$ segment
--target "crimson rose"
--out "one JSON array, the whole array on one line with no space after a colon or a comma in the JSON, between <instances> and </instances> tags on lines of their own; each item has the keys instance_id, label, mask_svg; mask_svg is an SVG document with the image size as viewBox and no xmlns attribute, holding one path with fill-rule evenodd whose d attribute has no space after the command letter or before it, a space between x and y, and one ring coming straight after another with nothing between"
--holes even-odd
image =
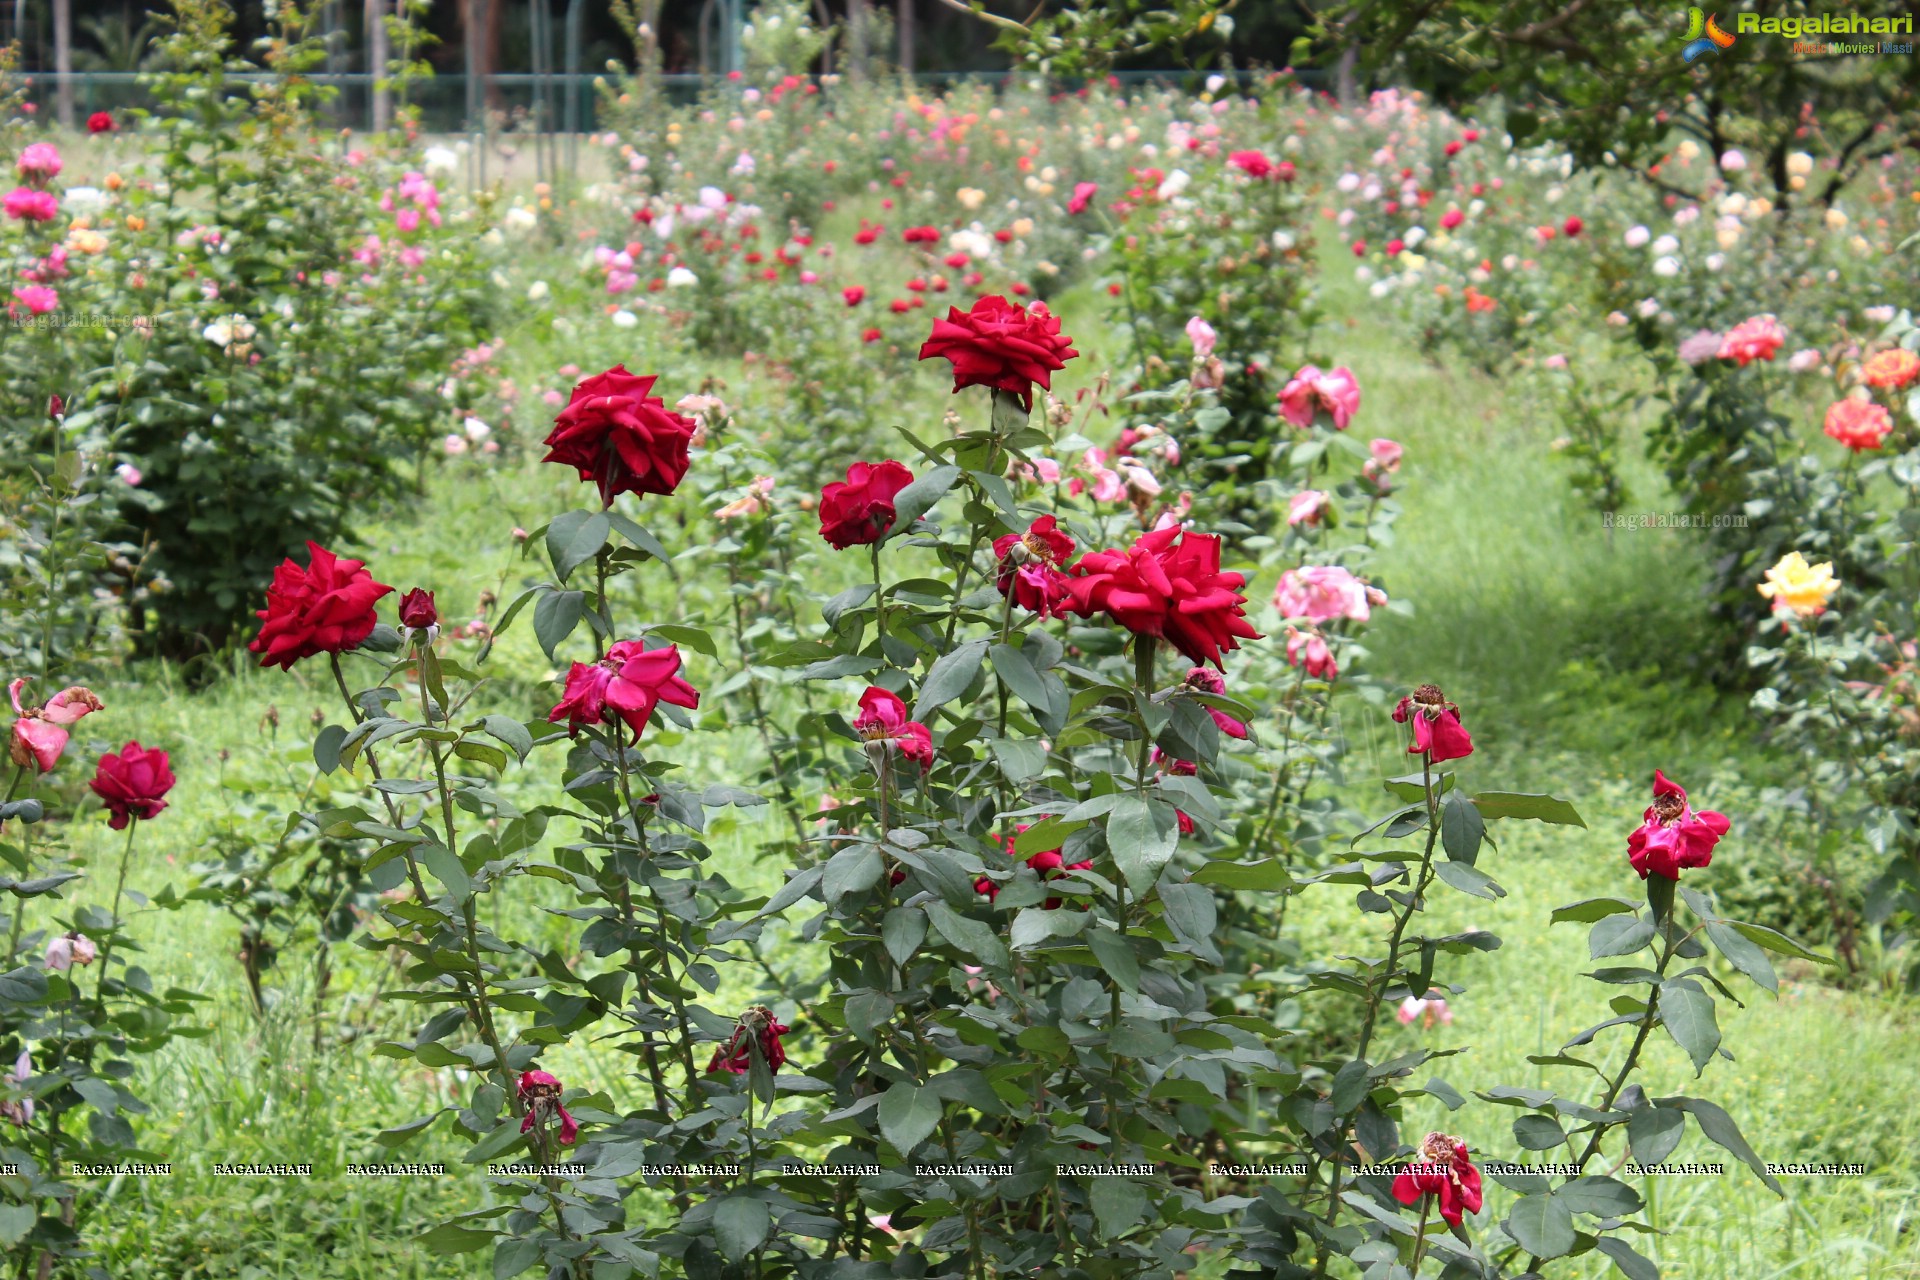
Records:
<instances>
[{"instance_id":1,"label":"crimson rose","mask_svg":"<svg viewBox=\"0 0 1920 1280\"><path fill-rule=\"evenodd\" d=\"M662 701L685 708L698 708L699 692L680 676L681 660L676 644L649 650L639 641L622 641L611 646L605 658L596 664L573 663L567 676L562 700L549 713L549 723L567 722L571 735L584 725L623 720L632 731L637 742L656 706Z\"/></svg>"},{"instance_id":2,"label":"crimson rose","mask_svg":"<svg viewBox=\"0 0 1920 1280\"><path fill-rule=\"evenodd\" d=\"M262 655L262 666L279 665L288 670L298 660L322 653L335 654L356 647L370 635L377 621L374 602L395 589L374 580L361 561L341 558L309 541L310 565L303 569L289 558L276 569L265 609L256 611L263 624L260 633L249 645L249 650Z\"/></svg>"},{"instance_id":3,"label":"crimson rose","mask_svg":"<svg viewBox=\"0 0 1920 1280\"><path fill-rule=\"evenodd\" d=\"M1221 541L1217 536L1190 532L1174 526L1142 535L1128 551L1112 550L1087 553L1073 568L1071 611L1086 616L1103 611L1136 635L1163 637L1193 663L1211 662L1219 667L1221 654L1239 647L1239 640L1261 638L1244 617L1243 574L1220 570Z\"/></svg>"},{"instance_id":4,"label":"crimson rose","mask_svg":"<svg viewBox=\"0 0 1920 1280\"><path fill-rule=\"evenodd\" d=\"M914 478L913 473L900 462L889 460L879 464L855 463L849 467L846 481L829 483L823 490L820 501L821 535L831 546L840 549L877 542L893 524L896 513L893 500Z\"/></svg>"},{"instance_id":5,"label":"crimson rose","mask_svg":"<svg viewBox=\"0 0 1920 1280\"><path fill-rule=\"evenodd\" d=\"M1417 687L1411 696L1401 699L1391 717L1397 722L1412 724L1412 738L1408 754L1432 754L1429 763L1436 764L1470 755L1473 749L1471 738L1460 721L1457 707L1444 699L1443 693L1437 686L1426 684Z\"/></svg>"},{"instance_id":6,"label":"crimson rose","mask_svg":"<svg viewBox=\"0 0 1920 1280\"><path fill-rule=\"evenodd\" d=\"M1075 551L1074 539L1058 527L1054 515L1045 515L1035 519L1026 534L1008 534L994 540L993 547L999 566L998 587L1003 596L1010 596L1014 603L1043 617L1064 615L1071 597L1070 580L1061 566Z\"/></svg>"},{"instance_id":7,"label":"crimson rose","mask_svg":"<svg viewBox=\"0 0 1920 1280\"><path fill-rule=\"evenodd\" d=\"M1078 355L1071 345L1071 340L1060 335L1060 321L1039 302L1029 309L1012 304L1004 296L994 295L978 299L968 313L951 306L947 319L936 319L930 336L921 349L919 359L946 358L954 365L955 391L978 384L1018 395L1024 408L1031 412L1033 382L1050 390L1050 374Z\"/></svg>"},{"instance_id":8,"label":"crimson rose","mask_svg":"<svg viewBox=\"0 0 1920 1280\"><path fill-rule=\"evenodd\" d=\"M1712 811L1694 811L1688 802L1686 790L1656 769L1654 784L1654 804L1645 810L1643 824L1628 836L1629 862L1644 881L1653 873L1677 882L1681 869L1708 867L1716 842L1729 831L1730 821L1725 815Z\"/></svg>"},{"instance_id":9,"label":"crimson rose","mask_svg":"<svg viewBox=\"0 0 1920 1280\"><path fill-rule=\"evenodd\" d=\"M176 783L170 770L168 753L164 750L143 748L137 741L129 741L119 754L107 753L101 757L89 787L105 802L110 817L109 827L114 830L124 830L132 818L152 819L167 807L164 797Z\"/></svg>"},{"instance_id":10,"label":"crimson rose","mask_svg":"<svg viewBox=\"0 0 1920 1280\"><path fill-rule=\"evenodd\" d=\"M663 495L672 494L690 466L689 447L696 423L666 408L663 399L649 395L657 376L636 376L618 365L577 385L545 442L551 449L543 460L576 467L581 479L594 481L606 507L622 492Z\"/></svg>"}]
</instances>

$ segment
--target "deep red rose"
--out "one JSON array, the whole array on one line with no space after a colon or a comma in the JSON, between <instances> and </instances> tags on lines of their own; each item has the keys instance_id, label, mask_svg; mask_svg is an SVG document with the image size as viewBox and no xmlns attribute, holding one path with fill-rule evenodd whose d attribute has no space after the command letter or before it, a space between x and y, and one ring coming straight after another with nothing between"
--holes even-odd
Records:
<instances>
[{"instance_id":1,"label":"deep red rose","mask_svg":"<svg viewBox=\"0 0 1920 1280\"><path fill-rule=\"evenodd\" d=\"M561 701L549 712L549 723L567 722L571 735L584 725L623 720L633 732L636 743L660 701L689 709L698 707L699 693L679 675L682 659L675 644L648 650L641 641L623 641L611 646L605 658L594 664L574 663L570 669Z\"/></svg>"},{"instance_id":2,"label":"deep red rose","mask_svg":"<svg viewBox=\"0 0 1920 1280\"><path fill-rule=\"evenodd\" d=\"M439 622L433 593L416 587L404 594L397 609L402 625L416 630L435 626Z\"/></svg>"},{"instance_id":3,"label":"deep red rose","mask_svg":"<svg viewBox=\"0 0 1920 1280\"><path fill-rule=\"evenodd\" d=\"M933 755L930 732L924 724L909 719L905 703L891 691L871 685L858 700L861 711L852 724L865 743L897 751L905 758L919 764L923 773L932 767Z\"/></svg>"},{"instance_id":4,"label":"deep red rose","mask_svg":"<svg viewBox=\"0 0 1920 1280\"><path fill-rule=\"evenodd\" d=\"M538 1125L544 1128L546 1121L557 1115L560 1121L559 1139L562 1145L571 1145L576 1141L579 1125L559 1102L563 1089L560 1081L548 1072L535 1069L523 1072L519 1079L517 1092L520 1101L528 1107L520 1131L523 1135Z\"/></svg>"},{"instance_id":5,"label":"deep red rose","mask_svg":"<svg viewBox=\"0 0 1920 1280\"><path fill-rule=\"evenodd\" d=\"M894 497L914 479L913 473L904 465L892 459L878 464L856 463L849 467L846 481L829 483L823 490L820 501L821 537L837 549L878 542L892 525L895 516Z\"/></svg>"},{"instance_id":6,"label":"deep red rose","mask_svg":"<svg viewBox=\"0 0 1920 1280\"><path fill-rule=\"evenodd\" d=\"M1392 1194L1404 1205L1413 1206L1425 1195L1436 1195L1441 1216L1449 1226L1460 1227L1464 1212L1479 1212L1482 1206L1481 1172L1470 1162L1467 1144L1449 1135L1430 1132L1422 1142L1419 1153L1421 1159L1398 1172L1392 1184Z\"/></svg>"},{"instance_id":7,"label":"deep red rose","mask_svg":"<svg viewBox=\"0 0 1920 1280\"><path fill-rule=\"evenodd\" d=\"M1725 815L1712 811L1694 811L1687 801L1686 791L1656 768L1654 783L1654 803L1645 811L1643 824L1628 836L1629 862L1644 881L1653 873L1677 882L1681 869L1708 867L1716 842L1729 831L1730 821Z\"/></svg>"},{"instance_id":8,"label":"deep red rose","mask_svg":"<svg viewBox=\"0 0 1920 1280\"><path fill-rule=\"evenodd\" d=\"M1136 635L1164 638L1193 663L1211 662L1218 667L1222 653L1239 647L1239 640L1261 638L1245 619L1244 575L1220 569L1221 540L1217 536L1197 533L1174 526L1142 535L1128 551L1112 550L1087 553L1072 569L1072 611L1086 617L1103 611Z\"/></svg>"},{"instance_id":9,"label":"deep red rose","mask_svg":"<svg viewBox=\"0 0 1920 1280\"><path fill-rule=\"evenodd\" d=\"M1037 852L1023 860L1043 881L1051 880L1066 872L1088 870L1094 865L1091 858L1066 865L1061 848ZM1016 836L1001 838L1008 856L1018 858L1017 837L1030 829L1031 824L1016 824ZM997 897L999 886L990 879L984 877L974 883L976 891L984 894L991 900ZM1042 904L1044 910L1054 910L1063 906L1063 898L1047 897ZM1044 821L1052 815L1042 815L1039 821Z\"/></svg>"},{"instance_id":10,"label":"deep red rose","mask_svg":"<svg viewBox=\"0 0 1920 1280\"><path fill-rule=\"evenodd\" d=\"M545 442L551 449L543 460L575 467L581 479L594 481L607 507L620 492L663 495L672 494L690 466L689 445L696 423L666 408L663 399L649 395L657 376L635 376L620 365L577 384Z\"/></svg>"},{"instance_id":11,"label":"deep red rose","mask_svg":"<svg viewBox=\"0 0 1920 1280\"><path fill-rule=\"evenodd\" d=\"M998 587L1003 596L1011 596L1015 604L1041 616L1064 616L1071 599L1071 580L1062 566L1075 550L1074 540L1058 527L1054 515L1037 517L1025 535L1007 533L992 544L999 566Z\"/></svg>"},{"instance_id":12,"label":"deep red rose","mask_svg":"<svg viewBox=\"0 0 1920 1280\"><path fill-rule=\"evenodd\" d=\"M118 754L106 753L100 759L90 787L105 803L110 815L110 829L124 830L132 818L151 819L168 807L164 798L177 781L170 770L168 753L163 750L143 748L137 741L129 741Z\"/></svg>"},{"instance_id":13,"label":"deep red rose","mask_svg":"<svg viewBox=\"0 0 1920 1280\"><path fill-rule=\"evenodd\" d=\"M289 558L277 568L267 596L267 608L255 612L262 621L261 631L248 648L261 656L261 666L279 665L289 670L296 661L322 653L335 654L356 647L370 635L377 622L374 602L395 589L374 580L362 561L339 558L314 542L307 542L311 563L304 569Z\"/></svg>"},{"instance_id":14,"label":"deep red rose","mask_svg":"<svg viewBox=\"0 0 1920 1280\"><path fill-rule=\"evenodd\" d=\"M113 131L116 126L113 117L104 110L90 115L87 122L88 131L92 134L98 134Z\"/></svg>"},{"instance_id":15,"label":"deep red rose","mask_svg":"<svg viewBox=\"0 0 1920 1280\"><path fill-rule=\"evenodd\" d=\"M779 1037L792 1029L776 1021L771 1010L764 1006L753 1006L746 1010L739 1019L729 1040L716 1050L707 1068L708 1072L724 1071L741 1075L749 1071L753 1052L756 1045L771 1071L775 1073L788 1059Z\"/></svg>"},{"instance_id":16,"label":"deep red rose","mask_svg":"<svg viewBox=\"0 0 1920 1280\"><path fill-rule=\"evenodd\" d=\"M1456 705L1446 701L1439 687L1428 684L1417 687L1413 694L1402 699L1393 713L1394 721L1412 724L1412 741L1408 749L1409 754L1431 754L1430 763L1436 764L1470 755L1473 749L1472 739L1461 723Z\"/></svg>"},{"instance_id":17,"label":"deep red rose","mask_svg":"<svg viewBox=\"0 0 1920 1280\"><path fill-rule=\"evenodd\" d=\"M953 365L956 392L967 386L985 386L1016 394L1029 413L1032 409L1033 383L1050 390L1050 372L1063 368L1066 360L1078 356L1069 339L1060 335L1060 321L1037 303L1030 309L1015 305L999 294L978 299L968 313L950 307L948 318L936 320L930 336L920 351L919 359L945 358Z\"/></svg>"}]
</instances>

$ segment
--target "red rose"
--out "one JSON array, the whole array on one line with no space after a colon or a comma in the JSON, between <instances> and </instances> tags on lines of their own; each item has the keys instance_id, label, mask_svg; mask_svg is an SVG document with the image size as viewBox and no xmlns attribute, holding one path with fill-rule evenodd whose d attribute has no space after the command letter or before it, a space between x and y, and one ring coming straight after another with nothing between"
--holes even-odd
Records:
<instances>
[{"instance_id":1,"label":"red rose","mask_svg":"<svg viewBox=\"0 0 1920 1280\"><path fill-rule=\"evenodd\" d=\"M1043 617L1064 616L1071 597L1071 580L1061 566L1075 551L1074 539L1058 528L1054 515L1036 518L1025 535L1009 534L995 540L993 547L999 566L998 587L1003 596L1011 596L1015 604Z\"/></svg>"},{"instance_id":2,"label":"red rose","mask_svg":"<svg viewBox=\"0 0 1920 1280\"><path fill-rule=\"evenodd\" d=\"M977 300L969 313L951 307L947 319L935 321L931 335L920 351L919 359L945 358L953 365L956 392L967 386L987 386L1018 395L1027 411L1031 412L1034 382L1050 390L1050 374L1078 355L1067 338L1060 336L1060 321L1038 303L1031 310L1011 304L1004 296L992 295Z\"/></svg>"},{"instance_id":3,"label":"red rose","mask_svg":"<svg viewBox=\"0 0 1920 1280\"><path fill-rule=\"evenodd\" d=\"M1244 617L1243 574L1220 571L1221 540L1217 536L1195 533L1174 526L1142 535L1128 551L1113 550L1087 553L1072 569L1072 611L1084 616L1103 611L1136 635L1163 637L1193 663L1211 662L1218 667L1221 654L1239 647L1239 640L1261 638Z\"/></svg>"},{"instance_id":4,"label":"red rose","mask_svg":"<svg viewBox=\"0 0 1920 1280\"><path fill-rule=\"evenodd\" d=\"M559 1102L563 1089L560 1081L549 1073L535 1068L524 1072L519 1079L517 1092L519 1100L528 1107L520 1131L523 1135L537 1125L543 1128L548 1120L557 1115L560 1121L559 1141L563 1145L573 1145L578 1133L578 1124Z\"/></svg>"},{"instance_id":5,"label":"red rose","mask_svg":"<svg viewBox=\"0 0 1920 1280\"><path fill-rule=\"evenodd\" d=\"M549 723L567 722L571 735L584 725L623 720L633 732L636 743L660 701L689 709L698 707L699 693L679 675L682 660L675 645L649 650L639 641L626 641L613 644L604 659L595 664L573 663L567 675L563 697L548 715Z\"/></svg>"},{"instance_id":6,"label":"red rose","mask_svg":"<svg viewBox=\"0 0 1920 1280\"><path fill-rule=\"evenodd\" d=\"M1460 1227L1464 1212L1479 1212L1482 1206L1481 1172L1471 1163L1467 1144L1449 1135L1430 1132L1422 1142L1420 1149L1421 1160L1408 1166L1395 1176L1391 1193L1404 1205L1413 1206L1425 1195L1437 1196L1441 1217L1449 1226Z\"/></svg>"},{"instance_id":7,"label":"red rose","mask_svg":"<svg viewBox=\"0 0 1920 1280\"><path fill-rule=\"evenodd\" d=\"M1628 835L1629 862L1644 881L1653 873L1677 882L1681 869L1708 867L1713 849L1730 828L1729 818L1715 811L1694 811L1688 803L1686 791L1657 768L1654 781L1654 804L1645 810L1643 825Z\"/></svg>"},{"instance_id":8,"label":"red rose","mask_svg":"<svg viewBox=\"0 0 1920 1280\"><path fill-rule=\"evenodd\" d=\"M101 757L89 787L104 801L111 816L109 826L114 830L124 830L132 818L152 819L167 807L164 797L176 783L170 770L168 753L163 750L142 748L137 741L130 741L119 754L109 753Z\"/></svg>"},{"instance_id":9,"label":"red rose","mask_svg":"<svg viewBox=\"0 0 1920 1280\"><path fill-rule=\"evenodd\" d=\"M105 111L99 111L89 116L87 123L88 130L92 134L98 134L113 131L116 126L113 117Z\"/></svg>"},{"instance_id":10,"label":"red rose","mask_svg":"<svg viewBox=\"0 0 1920 1280\"><path fill-rule=\"evenodd\" d=\"M771 1010L764 1006L752 1006L741 1015L728 1041L716 1050L707 1068L708 1072L725 1071L735 1074L745 1074L750 1068L752 1055L756 1047L772 1072L776 1072L788 1059L779 1037L791 1029L777 1022Z\"/></svg>"},{"instance_id":11,"label":"red rose","mask_svg":"<svg viewBox=\"0 0 1920 1280\"><path fill-rule=\"evenodd\" d=\"M1245 150L1231 153L1228 158L1229 164L1240 169L1254 179L1263 179L1274 173L1274 165L1264 153L1256 150Z\"/></svg>"},{"instance_id":12,"label":"red rose","mask_svg":"<svg viewBox=\"0 0 1920 1280\"><path fill-rule=\"evenodd\" d=\"M279 665L289 670L296 661L321 653L335 654L356 647L369 636L377 622L374 602L394 589L373 579L360 560L344 559L309 541L310 565L304 569L289 558L276 569L265 609L256 611L263 625L248 650L262 655L262 666Z\"/></svg>"},{"instance_id":13,"label":"red rose","mask_svg":"<svg viewBox=\"0 0 1920 1280\"><path fill-rule=\"evenodd\" d=\"M852 726L866 744L880 748L897 750L904 758L919 764L924 774L933 764L933 751L929 729L922 723L910 720L904 702L889 690L871 685L858 700L861 711Z\"/></svg>"},{"instance_id":14,"label":"red rose","mask_svg":"<svg viewBox=\"0 0 1920 1280\"><path fill-rule=\"evenodd\" d=\"M842 290L843 300L848 307L856 306L864 299L866 291L862 285L851 285Z\"/></svg>"},{"instance_id":15,"label":"red rose","mask_svg":"<svg viewBox=\"0 0 1920 1280\"><path fill-rule=\"evenodd\" d=\"M398 612L401 623L408 628L421 629L437 625L438 617L433 593L416 587L405 594L399 604Z\"/></svg>"},{"instance_id":16,"label":"red rose","mask_svg":"<svg viewBox=\"0 0 1920 1280\"><path fill-rule=\"evenodd\" d=\"M856 463L849 467L846 481L829 483L823 490L820 501L821 536L836 549L875 543L887 532L895 518L894 497L914 479L913 473L900 462L889 460L878 464Z\"/></svg>"},{"instance_id":17,"label":"red rose","mask_svg":"<svg viewBox=\"0 0 1920 1280\"><path fill-rule=\"evenodd\" d=\"M633 375L620 365L577 384L545 442L551 449L543 460L575 467L581 479L594 481L607 507L620 492L671 495L689 468L689 444L696 426L692 421L666 408L662 399L649 395L657 377Z\"/></svg>"},{"instance_id":18,"label":"red rose","mask_svg":"<svg viewBox=\"0 0 1920 1280\"><path fill-rule=\"evenodd\" d=\"M1446 701L1438 686L1426 684L1417 687L1413 694L1401 700L1392 714L1394 721L1412 724L1412 741L1408 749L1409 754L1431 754L1430 763L1435 764L1471 755L1473 747L1470 736L1461 723L1456 705Z\"/></svg>"}]
</instances>

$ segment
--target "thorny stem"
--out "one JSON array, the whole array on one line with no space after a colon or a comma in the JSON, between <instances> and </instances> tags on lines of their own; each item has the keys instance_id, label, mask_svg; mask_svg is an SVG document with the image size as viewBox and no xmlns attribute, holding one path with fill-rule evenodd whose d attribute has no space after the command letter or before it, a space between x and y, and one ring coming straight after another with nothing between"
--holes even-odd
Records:
<instances>
[{"instance_id":1,"label":"thorny stem","mask_svg":"<svg viewBox=\"0 0 1920 1280\"><path fill-rule=\"evenodd\" d=\"M1434 857L1440 829L1438 798L1433 784L1431 751L1422 755L1422 774L1428 820L1428 832L1420 870L1414 889L1405 907L1396 917L1385 965L1377 981L1370 981L1360 1040L1355 1053L1356 1060L1364 1061L1376 1027L1380 1006L1393 979L1405 930L1431 882ZM1325 1226L1330 1229L1337 1220L1341 1203L1340 1190L1343 1147L1340 1136L1344 1131L1344 1117L1339 1117L1334 1141ZM1317 1254L1314 1276L1325 1277L1331 1256L1330 1244L1323 1238Z\"/></svg>"},{"instance_id":2,"label":"thorny stem","mask_svg":"<svg viewBox=\"0 0 1920 1280\"><path fill-rule=\"evenodd\" d=\"M119 931L120 920L118 913L122 898L133 841L140 822L139 817L129 816L127 839L123 847L118 869L111 913L113 930L106 939L98 959L100 967L98 975L95 996L96 1004L101 1000L113 945Z\"/></svg>"}]
</instances>

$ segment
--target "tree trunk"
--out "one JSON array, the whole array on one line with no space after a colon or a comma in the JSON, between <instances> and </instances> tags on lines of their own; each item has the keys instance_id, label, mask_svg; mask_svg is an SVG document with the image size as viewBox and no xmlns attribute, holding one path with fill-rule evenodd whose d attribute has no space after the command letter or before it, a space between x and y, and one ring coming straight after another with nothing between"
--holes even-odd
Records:
<instances>
[{"instance_id":1,"label":"tree trunk","mask_svg":"<svg viewBox=\"0 0 1920 1280\"><path fill-rule=\"evenodd\" d=\"M1349 111L1358 106L1358 93L1355 75L1357 60L1357 47L1350 43L1341 53L1336 70L1336 96L1341 107Z\"/></svg>"},{"instance_id":2,"label":"tree trunk","mask_svg":"<svg viewBox=\"0 0 1920 1280\"><path fill-rule=\"evenodd\" d=\"M869 70L869 13L867 0L848 0L848 35L844 62L847 74L854 80L866 80Z\"/></svg>"},{"instance_id":3,"label":"tree trunk","mask_svg":"<svg viewBox=\"0 0 1920 1280\"><path fill-rule=\"evenodd\" d=\"M914 48L916 38L915 27L915 0L898 0L897 17L899 70L906 75L912 75L915 69Z\"/></svg>"}]
</instances>

